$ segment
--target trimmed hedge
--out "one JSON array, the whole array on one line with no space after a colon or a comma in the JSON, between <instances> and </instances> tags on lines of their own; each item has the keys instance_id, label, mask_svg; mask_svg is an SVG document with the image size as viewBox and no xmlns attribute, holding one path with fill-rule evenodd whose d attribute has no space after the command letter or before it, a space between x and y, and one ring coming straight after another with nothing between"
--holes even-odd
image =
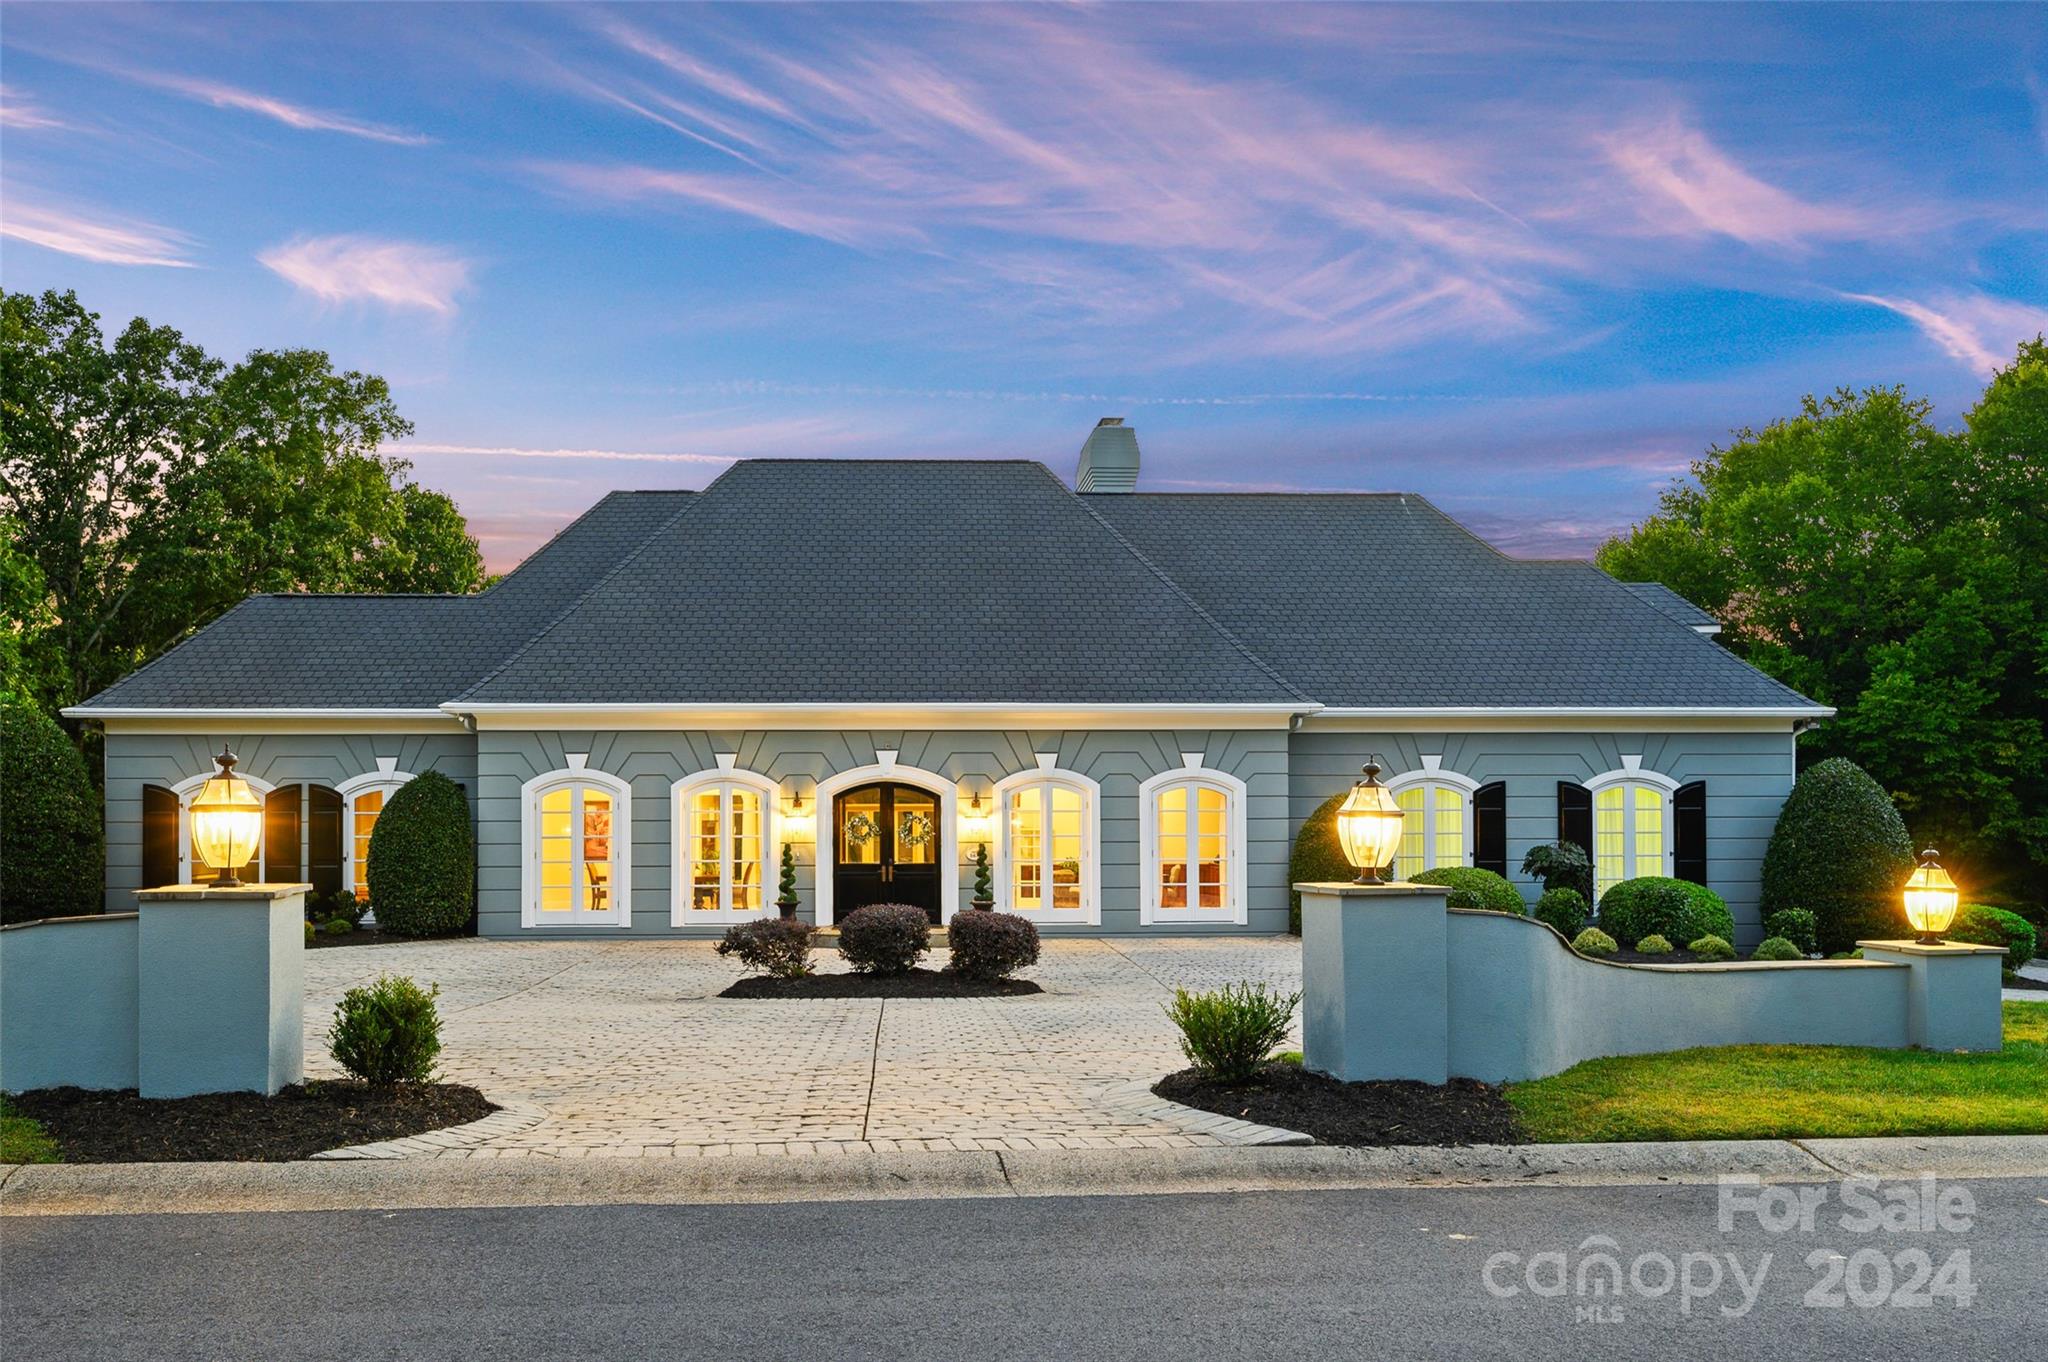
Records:
<instances>
[{"instance_id":1,"label":"trimmed hedge","mask_svg":"<svg viewBox=\"0 0 2048 1362\"><path fill-rule=\"evenodd\" d=\"M1440 867L1413 875L1412 883L1447 886L1453 890L1447 899L1450 908L1478 909L1526 916L1528 909L1519 892L1503 877L1492 871L1471 867Z\"/></svg>"},{"instance_id":2,"label":"trimmed hedge","mask_svg":"<svg viewBox=\"0 0 2048 1362\"><path fill-rule=\"evenodd\" d=\"M475 852L468 801L454 780L431 770L412 779L390 796L377 820L370 839L367 882L379 927L389 934L411 937L446 935L465 930L474 914Z\"/></svg>"},{"instance_id":3,"label":"trimmed hedge","mask_svg":"<svg viewBox=\"0 0 2048 1362\"><path fill-rule=\"evenodd\" d=\"M1710 934L1690 942L1686 948L1700 960L1714 962L1734 961L1737 954L1732 944L1723 937Z\"/></svg>"},{"instance_id":4,"label":"trimmed hedge","mask_svg":"<svg viewBox=\"0 0 2048 1362\"><path fill-rule=\"evenodd\" d=\"M1771 962L1804 960L1806 954L1793 942L1783 937L1773 936L1765 939L1754 950L1751 958L1756 961Z\"/></svg>"},{"instance_id":5,"label":"trimmed hedge","mask_svg":"<svg viewBox=\"0 0 2048 1362\"><path fill-rule=\"evenodd\" d=\"M1635 949L1638 953L1656 955L1673 953L1674 948L1670 941L1660 935L1652 934L1636 943Z\"/></svg>"},{"instance_id":6,"label":"trimmed hedge","mask_svg":"<svg viewBox=\"0 0 2048 1362\"><path fill-rule=\"evenodd\" d=\"M348 1073L374 1084L431 1082L442 1045L437 1005L438 984L424 991L410 978L384 975L369 986L349 989L338 1005L327 1037L332 1057Z\"/></svg>"},{"instance_id":7,"label":"trimmed hedge","mask_svg":"<svg viewBox=\"0 0 2048 1362\"><path fill-rule=\"evenodd\" d=\"M875 904L857 909L840 922L838 953L858 972L882 975L907 973L930 948L930 924L925 909L906 904Z\"/></svg>"},{"instance_id":8,"label":"trimmed hedge","mask_svg":"<svg viewBox=\"0 0 2048 1362\"><path fill-rule=\"evenodd\" d=\"M1335 819L1337 811L1349 795L1348 788L1323 802L1310 814L1296 834L1290 852L1289 883L1351 881L1358 873L1345 857L1337 835ZM1301 901L1299 893L1290 892L1289 931L1298 936L1301 932Z\"/></svg>"},{"instance_id":9,"label":"trimmed hedge","mask_svg":"<svg viewBox=\"0 0 2048 1362\"><path fill-rule=\"evenodd\" d=\"M1832 953L1852 947L1859 938L1896 938L1906 933L1899 891L1915 862L1914 849L1903 821L1885 790L1856 764L1840 757L1817 763L1799 776L1781 812L1761 865L1760 911L1766 916L1786 908L1805 908L1816 914L1820 949Z\"/></svg>"},{"instance_id":10,"label":"trimmed hedge","mask_svg":"<svg viewBox=\"0 0 2048 1362\"><path fill-rule=\"evenodd\" d=\"M1624 946L1632 947L1647 935L1661 935L1674 942L1712 935L1728 940L1734 936L1734 921L1724 899L1716 892L1692 882L1665 877L1647 876L1621 882L1611 887L1600 900L1597 920L1600 926Z\"/></svg>"},{"instance_id":11,"label":"trimmed hedge","mask_svg":"<svg viewBox=\"0 0 2048 1362\"><path fill-rule=\"evenodd\" d=\"M1945 935L1948 940L1980 945L1997 946L2006 952L2001 969L2011 973L2034 956L2038 943L2037 935L2031 923L2019 915L2004 909L1982 904L1961 905L1950 929Z\"/></svg>"},{"instance_id":12,"label":"trimmed hedge","mask_svg":"<svg viewBox=\"0 0 2048 1362\"><path fill-rule=\"evenodd\" d=\"M1806 955L1818 952L1818 923L1816 915L1808 910L1797 908L1785 908L1769 914L1764 921L1765 938L1780 938L1790 941Z\"/></svg>"},{"instance_id":13,"label":"trimmed hedge","mask_svg":"<svg viewBox=\"0 0 2048 1362\"><path fill-rule=\"evenodd\" d=\"M1619 949L1618 943L1606 933L1595 927L1588 927L1579 933L1572 943L1572 948L1580 954L1598 958L1616 954Z\"/></svg>"},{"instance_id":14,"label":"trimmed hedge","mask_svg":"<svg viewBox=\"0 0 2048 1362\"><path fill-rule=\"evenodd\" d=\"M951 972L966 979L993 980L1007 977L1015 971L1037 963L1040 952L1040 936L1034 923L1018 915L979 909L956 913L948 925Z\"/></svg>"},{"instance_id":15,"label":"trimmed hedge","mask_svg":"<svg viewBox=\"0 0 2048 1362\"><path fill-rule=\"evenodd\" d=\"M1559 887L1545 891L1534 907L1533 916L1554 928L1568 940L1575 938L1586 926L1590 915L1586 898L1574 888Z\"/></svg>"},{"instance_id":16,"label":"trimmed hedge","mask_svg":"<svg viewBox=\"0 0 2048 1362\"><path fill-rule=\"evenodd\" d=\"M0 705L0 767L8 776L4 797L0 797L0 922L13 923L44 918L98 914L104 910L104 846L100 802L82 757L56 721L31 705Z\"/></svg>"}]
</instances>

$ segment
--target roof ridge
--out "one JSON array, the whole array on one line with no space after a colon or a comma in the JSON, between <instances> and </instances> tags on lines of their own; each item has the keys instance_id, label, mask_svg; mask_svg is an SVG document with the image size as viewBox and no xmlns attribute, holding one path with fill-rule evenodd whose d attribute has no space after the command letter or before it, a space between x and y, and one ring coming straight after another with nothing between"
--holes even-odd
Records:
<instances>
[{"instance_id":1,"label":"roof ridge","mask_svg":"<svg viewBox=\"0 0 2048 1362\"><path fill-rule=\"evenodd\" d=\"M550 547L594 515L610 500L618 496L662 494L668 489L612 489L571 519L511 569L480 592L468 594L479 596L488 595L509 582L537 559ZM666 494L695 495L690 489L675 489Z\"/></svg>"},{"instance_id":2,"label":"roof ridge","mask_svg":"<svg viewBox=\"0 0 2048 1362\"><path fill-rule=\"evenodd\" d=\"M1257 668L1279 684L1289 693L1308 705L1320 704L1292 680L1277 670L1226 627L1182 585L1134 545L1113 525L1088 504L1084 495L1069 488L1042 463L1037 463L1048 479L1111 537L1120 546L1188 605L1206 624Z\"/></svg>"}]
</instances>

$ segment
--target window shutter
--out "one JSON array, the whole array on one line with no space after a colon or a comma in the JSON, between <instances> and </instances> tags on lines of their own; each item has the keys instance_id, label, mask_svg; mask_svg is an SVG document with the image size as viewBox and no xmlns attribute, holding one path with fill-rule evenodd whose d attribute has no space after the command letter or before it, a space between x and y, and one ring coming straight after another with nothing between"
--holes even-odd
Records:
<instances>
[{"instance_id":1,"label":"window shutter","mask_svg":"<svg viewBox=\"0 0 2048 1362\"><path fill-rule=\"evenodd\" d=\"M1673 863L1676 878L1704 885L1707 881L1706 782L1694 782L1678 788L1673 797L1674 822Z\"/></svg>"},{"instance_id":2,"label":"window shutter","mask_svg":"<svg viewBox=\"0 0 2048 1362\"><path fill-rule=\"evenodd\" d=\"M1505 820L1505 782L1495 782L1479 788L1472 797L1473 823L1473 863L1476 868L1489 870L1504 877L1508 874Z\"/></svg>"},{"instance_id":3,"label":"window shutter","mask_svg":"<svg viewBox=\"0 0 2048 1362\"><path fill-rule=\"evenodd\" d=\"M302 786L291 783L274 790L265 799L263 855L263 877L271 883L292 883L301 881L300 852L301 848L300 825Z\"/></svg>"},{"instance_id":4,"label":"window shutter","mask_svg":"<svg viewBox=\"0 0 2048 1362\"><path fill-rule=\"evenodd\" d=\"M342 890L342 826L343 800L337 792L328 787L309 785L307 829L308 861L306 876L316 895L333 896Z\"/></svg>"},{"instance_id":5,"label":"window shutter","mask_svg":"<svg viewBox=\"0 0 2048 1362\"><path fill-rule=\"evenodd\" d=\"M1558 821L1558 841L1576 844L1584 850L1590 863L1594 857L1593 840L1592 792L1581 784L1559 781L1557 789Z\"/></svg>"},{"instance_id":6,"label":"window shutter","mask_svg":"<svg viewBox=\"0 0 2048 1362\"><path fill-rule=\"evenodd\" d=\"M145 784L142 790L142 888L176 884L179 880L179 848L178 843L179 799L171 789Z\"/></svg>"}]
</instances>

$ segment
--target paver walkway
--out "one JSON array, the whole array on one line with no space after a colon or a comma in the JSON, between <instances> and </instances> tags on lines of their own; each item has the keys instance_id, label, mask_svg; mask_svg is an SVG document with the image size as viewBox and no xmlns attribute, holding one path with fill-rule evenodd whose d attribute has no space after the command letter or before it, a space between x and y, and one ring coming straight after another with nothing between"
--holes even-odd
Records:
<instances>
[{"instance_id":1,"label":"paver walkway","mask_svg":"<svg viewBox=\"0 0 2048 1362\"><path fill-rule=\"evenodd\" d=\"M320 950L307 953L307 1073L335 1076L323 1036L342 991L386 972L441 986L444 1077L545 1111L540 1122L436 1157L595 1157L829 1152L842 1150L1181 1147L1228 1142L1226 1136L1173 1119L1143 1089L1184 1062L1161 1006L1175 985L1201 989L1251 979L1292 991L1300 987L1300 943L1283 938L1049 939L1031 977L1047 992L1027 997L944 1000L741 1001L716 997L738 974L707 942L453 941ZM820 952L825 969L841 968L835 954Z\"/></svg>"}]
</instances>

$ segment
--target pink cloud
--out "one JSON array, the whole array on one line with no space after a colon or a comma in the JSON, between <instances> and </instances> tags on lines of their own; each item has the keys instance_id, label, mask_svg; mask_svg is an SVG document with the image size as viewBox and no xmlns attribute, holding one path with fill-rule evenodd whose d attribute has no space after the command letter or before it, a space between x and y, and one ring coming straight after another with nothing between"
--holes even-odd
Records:
<instances>
[{"instance_id":1,"label":"pink cloud","mask_svg":"<svg viewBox=\"0 0 2048 1362\"><path fill-rule=\"evenodd\" d=\"M293 104L274 97L212 81L163 73L121 72L130 79L216 107L254 113L300 130L335 132L369 140L397 145L421 146L433 140L421 134Z\"/></svg>"},{"instance_id":2,"label":"pink cloud","mask_svg":"<svg viewBox=\"0 0 2048 1362\"><path fill-rule=\"evenodd\" d=\"M471 263L437 246L352 235L295 238L258 256L262 264L303 291L329 303L367 301L394 308L427 311L446 318L456 312L456 296L470 286Z\"/></svg>"},{"instance_id":3,"label":"pink cloud","mask_svg":"<svg viewBox=\"0 0 2048 1362\"><path fill-rule=\"evenodd\" d=\"M27 199L10 187L0 208L0 235L101 264L190 268L195 265L184 256L191 239L183 234L159 225L87 214Z\"/></svg>"},{"instance_id":4,"label":"pink cloud","mask_svg":"<svg viewBox=\"0 0 2048 1362\"><path fill-rule=\"evenodd\" d=\"M1981 295L1938 294L1925 301L1846 292L1842 297L1876 306L1908 319L1949 356L1985 376L2012 361L2018 342L2048 332L2048 309Z\"/></svg>"},{"instance_id":5,"label":"pink cloud","mask_svg":"<svg viewBox=\"0 0 2048 1362\"><path fill-rule=\"evenodd\" d=\"M1603 143L1606 156L1638 193L1638 208L1647 221L1673 235L1721 234L1753 245L1797 246L1816 239L1860 238L1888 232L1882 220L1855 208L1808 201L1752 175L1697 130L1674 117L1607 137Z\"/></svg>"}]
</instances>

